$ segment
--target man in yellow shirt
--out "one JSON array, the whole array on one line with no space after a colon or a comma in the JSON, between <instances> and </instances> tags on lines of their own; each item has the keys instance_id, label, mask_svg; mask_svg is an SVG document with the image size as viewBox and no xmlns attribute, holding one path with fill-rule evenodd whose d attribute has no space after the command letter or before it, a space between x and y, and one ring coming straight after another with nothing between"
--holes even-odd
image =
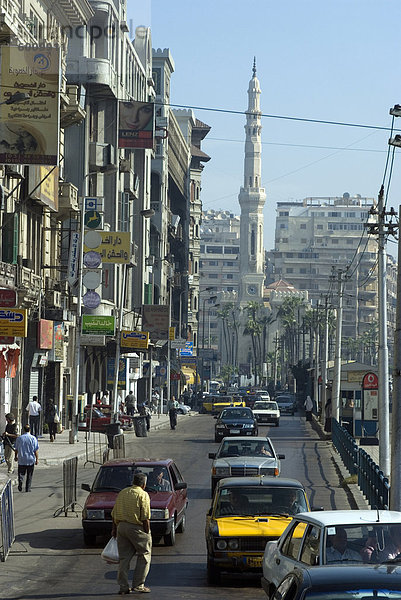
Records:
<instances>
[{"instance_id":1,"label":"man in yellow shirt","mask_svg":"<svg viewBox=\"0 0 401 600\"><path fill-rule=\"evenodd\" d=\"M133 584L132 591L145 593L151 590L144 585L150 567L152 543L150 528L150 498L145 489L147 477L144 473L135 473L132 486L124 489L118 495L112 513L113 524L112 531L112 536L117 538L119 557L118 577L117 578L120 588L119 594L129 594L131 590L129 586L128 577L131 559L137 553L137 561L133 576Z\"/></svg>"}]
</instances>

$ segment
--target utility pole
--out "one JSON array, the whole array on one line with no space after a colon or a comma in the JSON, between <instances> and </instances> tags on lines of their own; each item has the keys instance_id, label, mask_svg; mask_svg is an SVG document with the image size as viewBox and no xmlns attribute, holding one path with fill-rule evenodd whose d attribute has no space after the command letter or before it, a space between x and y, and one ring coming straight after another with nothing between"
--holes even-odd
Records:
<instances>
[{"instance_id":1,"label":"utility pole","mask_svg":"<svg viewBox=\"0 0 401 600\"><path fill-rule=\"evenodd\" d=\"M394 357L393 380L393 397L392 420L391 457L391 475L390 506L391 510L401 511L401 446L400 441L401 437L401 270L399 267L397 275L397 293L396 316L396 325L394 337ZM398 265L401 265L401 242L398 245ZM401 205L399 208L399 224L401 221Z\"/></svg>"},{"instance_id":2,"label":"utility pole","mask_svg":"<svg viewBox=\"0 0 401 600\"><path fill-rule=\"evenodd\" d=\"M323 350L323 354L321 362L322 384L321 391L321 422L324 422L325 418L325 410L327 399L327 373L328 351L328 336L329 332L328 321L328 296L325 297L324 316L324 331Z\"/></svg>"},{"instance_id":3,"label":"utility pole","mask_svg":"<svg viewBox=\"0 0 401 600\"><path fill-rule=\"evenodd\" d=\"M315 334L315 349L314 364L315 368L314 387L314 400L316 408L317 414L319 414L319 348L320 344L319 327L319 310L320 308L318 300L316 309Z\"/></svg>"},{"instance_id":4,"label":"utility pole","mask_svg":"<svg viewBox=\"0 0 401 600\"><path fill-rule=\"evenodd\" d=\"M343 291L344 285L342 269L337 271L338 293L338 303L336 311L336 326L335 349L334 372L332 394L332 417L340 423L340 400L341 378L341 346L342 328L343 306Z\"/></svg>"}]
</instances>

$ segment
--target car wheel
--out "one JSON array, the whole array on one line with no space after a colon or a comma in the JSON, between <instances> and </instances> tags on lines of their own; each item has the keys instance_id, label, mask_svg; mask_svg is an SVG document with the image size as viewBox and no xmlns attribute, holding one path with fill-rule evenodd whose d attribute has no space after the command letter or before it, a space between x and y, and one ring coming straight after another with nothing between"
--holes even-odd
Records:
<instances>
[{"instance_id":1,"label":"car wheel","mask_svg":"<svg viewBox=\"0 0 401 600\"><path fill-rule=\"evenodd\" d=\"M174 546L176 537L175 534L175 523L173 523L172 526L172 528L169 534L165 535L164 536L164 542L166 546Z\"/></svg>"},{"instance_id":2,"label":"car wheel","mask_svg":"<svg viewBox=\"0 0 401 600\"><path fill-rule=\"evenodd\" d=\"M221 574L219 570L212 564L209 558L208 557L207 564L207 582L210 584L214 584L216 585L220 583L221 578Z\"/></svg>"},{"instance_id":3,"label":"car wheel","mask_svg":"<svg viewBox=\"0 0 401 600\"><path fill-rule=\"evenodd\" d=\"M177 533L182 533L185 531L186 527L186 513L184 512L183 516L181 521L177 527Z\"/></svg>"},{"instance_id":4,"label":"car wheel","mask_svg":"<svg viewBox=\"0 0 401 600\"><path fill-rule=\"evenodd\" d=\"M84 531L83 534L84 545L91 546L95 545L96 541L96 535L92 534L90 534Z\"/></svg>"},{"instance_id":5,"label":"car wheel","mask_svg":"<svg viewBox=\"0 0 401 600\"><path fill-rule=\"evenodd\" d=\"M183 415L184 413L182 409L178 409L177 412L179 414Z\"/></svg>"}]
</instances>

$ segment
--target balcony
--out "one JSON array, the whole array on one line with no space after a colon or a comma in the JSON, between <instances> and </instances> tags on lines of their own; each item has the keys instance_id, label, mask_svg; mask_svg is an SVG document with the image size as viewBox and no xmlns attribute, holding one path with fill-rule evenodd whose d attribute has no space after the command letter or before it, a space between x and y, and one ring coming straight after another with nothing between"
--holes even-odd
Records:
<instances>
[{"instance_id":1,"label":"balcony","mask_svg":"<svg viewBox=\"0 0 401 600\"><path fill-rule=\"evenodd\" d=\"M10 288L14 288L16 285L16 277L17 269L16 265L0 261L0 287Z\"/></svg>"},{"instance_id":2,"label":"balcony","mask_svg":"<svg viewBox=\"0 0 401 600\"><path fill-rule=\"evenodd\" d=\"M80 104L78 92L79 89L77 85L68 85L66 88L66 93L62 95L63 102L60 114L60 124L61 128L65 128L83 121L86 115L86 112Z\"/></svg>"},{"instance_id":3,"label":"balcony","mask_svg":"<svg viewBox=\"0 0 401 600\"><path fill-rule=\"evenodd\" d=\"M29 21L26 14L21 13L20 5L21 3L14 0L0 0L0 44L11 44L15 43L31 45L38 42L29 30Z\"/></svg>"},{"instance_id":4,"label":"balcony","mask_svg":"<svg viewBox=\"0 0 401 600\"><path fill-rule=\"evenodd\" d=\"M59 204L58 208L59 218L62 220L69 217L71 212L79 213L78 194L78 188L72 184L68 182L59 182Z\"/></svg>"}]
</instances>

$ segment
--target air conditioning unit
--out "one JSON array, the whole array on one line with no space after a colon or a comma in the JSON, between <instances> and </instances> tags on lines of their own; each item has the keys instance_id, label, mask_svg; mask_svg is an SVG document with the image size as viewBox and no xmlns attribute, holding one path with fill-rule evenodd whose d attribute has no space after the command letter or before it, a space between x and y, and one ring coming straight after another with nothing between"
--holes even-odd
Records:
<instances>
[{"instance_id":1,"label":"air conditioning unit","mask_svg":"<svg viewBox=\"0 0 401 600\"><path fill-rule=\"evenodd\" d=\"M131 163L130 159L120 159L119 166L119 168L120 172L127 173L129 173L131 170Z\"/></svg>"},{"instance_id":2,"label":"air conditioning unit","mask_svg":"<svg viewBox=\"0 0 401 600\"><path fill-rule=\"evenodd\" d=\"M52 290L46 292L46 302L50 305L56 307L60 307L61 305L61 293L58 291Z\"/></svg>"},{"instance_id":3,"label":"air conditioning unit","mask_svg":"<svg viewBox=\"0 0 401 600\"><path fill-rule=\"evenodd\" d=\"M107 167L108 165L115 164L115 148L111 144L107 144L96 142L90 142L89 147L89 157L90 169L99 170L103 167Z\"/></svg>"},{"instance_id":4,"label":"air conditioning unit","mask_svg":"<svg viewBox=\"0 0 401 600\"><path fill-rule=\"evenodd\" d=\"M147 266L151 266L153 267L155 263L155 256L153 255L149 255L145 260L146 267Z\"/></svg>"}]
</instances>

